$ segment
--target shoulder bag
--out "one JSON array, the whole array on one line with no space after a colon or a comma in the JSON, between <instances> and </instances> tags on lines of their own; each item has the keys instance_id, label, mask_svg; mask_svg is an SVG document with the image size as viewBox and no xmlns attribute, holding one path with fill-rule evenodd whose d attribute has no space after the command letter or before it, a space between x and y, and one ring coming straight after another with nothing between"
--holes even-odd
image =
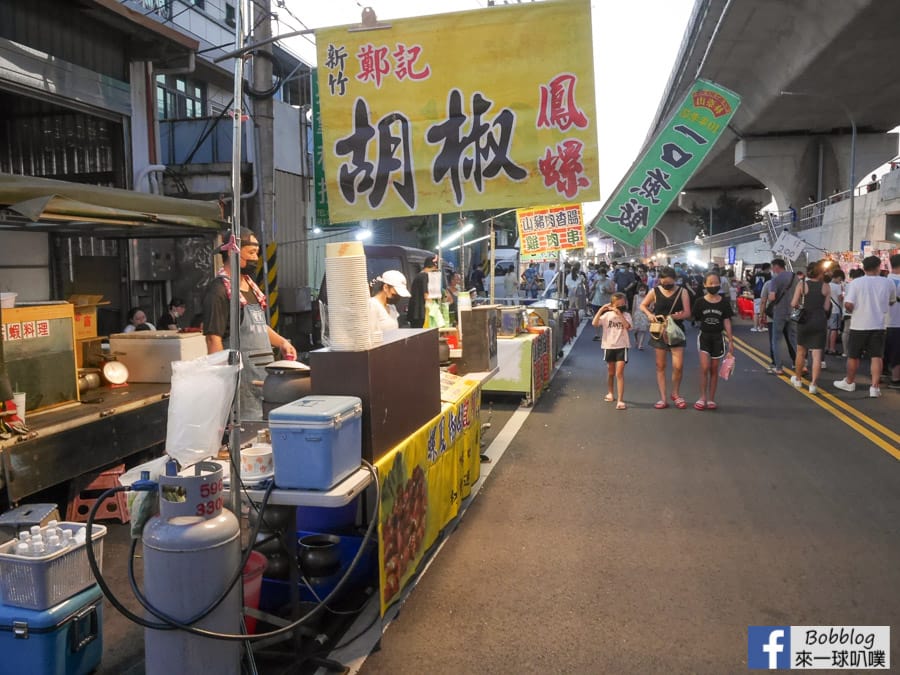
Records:
<instances>
[{"instance_id":1,"label":"shoulder bag","mask_svg":"<svg viewBox=\"0 0 900 675\"><path fill-rule=\"evenodd\" d=\"M791 281L788 286L788 289L783 290L777 294L775 299L771 302L768 302L765 309L765 313L768 318L774 318L774 312L775 306L780 302L783 297L785 292L791 288L795 276L792 272Z\"/></svg>"},{"instance_id":2,"label":"shoulder bag","mask_svg":"<svg viewBox=\"0 0 900 675\"><path fill-rule=\"evenodd\" d=\"M674 343L683 343L686 338L684 331L677 323L672 316L676 308L681 304L684 288L682 288L679 293L669 313L666 317L665 342L670 345Z\"/></svg>"},{"instance_id":3,"label":"shoulder bag","mask_svg":"<svg viewBox=\"0 0 900 675\"><path fill-rule=\"evenodd\" d=\"M807 319L807 314L805 308L805 301L807 286L804 280L801 287L801 296L800 305L792 310L790 314L790 320L799 324L805 323Z\"/></svg>"},{"instance_id":4,"label":"shoulder bag","mask_svg":"<svg viewBox=\"0 0 900 675\"><path fill-rule=\"evenodd\" d=\"M680 288L677 296L670 309L669 313L665 316L663 321L654 321L650 326L650 331L651 337L667 344L684 340L685 336L683 331L674 320L671 315L679 304L681 300L684 289ZM658 292L656 288L654 292Z\"/></svg>"}]
</instances>

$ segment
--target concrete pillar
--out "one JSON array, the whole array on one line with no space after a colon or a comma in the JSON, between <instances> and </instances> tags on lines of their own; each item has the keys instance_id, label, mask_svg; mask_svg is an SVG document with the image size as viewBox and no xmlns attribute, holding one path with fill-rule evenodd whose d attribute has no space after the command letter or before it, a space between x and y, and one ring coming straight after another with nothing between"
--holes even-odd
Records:
<instances>
[{"instance_id":1,"label":"concrete pillar","mask_svg":"<svg viewBox=\"0 0 900 675\"><path fill-rule=\"evenodd\" d=\"M898 146L898 133L879 133L877 134L857 134L856 146L855 178L857 185L861 182L867 182L874 170L897 156ZM830 144L836 161L837 171L839 178L840 192L849 188L849 172L851 141L851 135L830 137ZM826 185L830 195L833 191L833 187Z\"/></svg>"},{"instance_id":2,"label":"concrete pillar","mask_svg":"<svg viewBox=\"0 0 900 675\"><path fill-rule=\"evenodd\" d=\"M738 142L735 149L735 166L767 186L779 210L787 210L790 204L799 211L800 207L806 203L809 195L816 193L818 168L818 138L810 136L799 136L795 137L757 138L743 139Z\"/></svg>"},{"instance_id":3,"label":"concrete pillar","mask_svg":"<svg viewBox=\"0 0 900 675\"><path fill-rule=\"evenodd\" d=\"M851 134L844 134L837 136L796 136L741 139L735 147L735 166L764 184L770 190L779 210L786 210L790 204L798 210L806 204L810 195L821 198L849 189L849 166ZM860 182L875 169L895 156L897 152L897 134L857 134L855 178ZM821 167L822 194L818 194Z\"/></svg>"}]
</instances>

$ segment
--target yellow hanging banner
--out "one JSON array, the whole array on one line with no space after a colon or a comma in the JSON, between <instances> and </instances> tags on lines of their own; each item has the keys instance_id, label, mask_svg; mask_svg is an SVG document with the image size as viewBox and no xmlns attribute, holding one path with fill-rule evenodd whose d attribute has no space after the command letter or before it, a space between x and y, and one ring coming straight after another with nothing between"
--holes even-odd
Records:
<instances>
[{"instance_id":1,"label":"yellow hanging banner","mask_svg":"<svg viewBox=\"0 0 900 675\"><path fill-rule=\"evenodd\" d=\"M597 140L590 9L589 0L555 0L389 22L391 27L377 30L334 28L317 31L318 73L324 163L330 218L334 222L456 211L590 201L599 199Z\"/></svg>"},{"instance_id":2,"label":"yellow hanging banner","mask_svg":"<svg viewBox=\"0 0 900 675\"><path fill-rule=\"evenodd\" d=\"M516 215L520 244L520 252L521 256L543 254L563 250L585 248L585 228L581 203L575 205L559 205L516 210Z\"/></svg>"}]
</instances>

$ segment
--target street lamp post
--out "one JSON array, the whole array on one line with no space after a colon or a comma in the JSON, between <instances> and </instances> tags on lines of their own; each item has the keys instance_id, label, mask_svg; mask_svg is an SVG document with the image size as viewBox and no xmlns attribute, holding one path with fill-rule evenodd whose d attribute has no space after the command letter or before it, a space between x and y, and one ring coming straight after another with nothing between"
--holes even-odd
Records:
<instances>
[{"instance_id":1,"label":"street lamp post","mask_svg":"<svg viewBox=\"0 0 900 675\"><path fill-rule=\"evenodd\" d=\"M841 101L835 97L823 94L806 92L780 91L780 95L785 96L805 96L818 98L830 101L838 105L846 115L851 125L850 169L849 173L850 187L850 197L849 238L849 246L848 250L852 252L854 248L855 201L856 180L855 175L855 164L856 148L857 128L853 115L847 106Z\"/></svg>"}]
</instances>

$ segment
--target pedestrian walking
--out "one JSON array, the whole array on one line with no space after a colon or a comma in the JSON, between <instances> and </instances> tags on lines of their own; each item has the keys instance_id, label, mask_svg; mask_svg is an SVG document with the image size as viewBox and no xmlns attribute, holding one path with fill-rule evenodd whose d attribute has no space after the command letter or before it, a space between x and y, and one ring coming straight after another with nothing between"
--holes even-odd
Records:
<instances>
[{"instance_id":1,"label":"pedestrian walking","mask_svg":"<svg viewBox=\"0 0 900 675\"><path fill-rule=\"evenodd\" d=\"M830 290L830 298L831 312L829 316L827 325L828 333L825 354L839 356L842 352L837 352L838 337L842 331L843 313L843 304L845 284L845 276L843 271L839 268L830 273L830 278L826 278L829 284Z\"/></svg>"},{"instance_id":2,"label":"pedestrian walking","mask_svg":"<svg viewBox=\"0 0 900 675\"><path fill-rule=\"evenodd\" d=\"M779 343L783 337L786 344L791 364L796 360L796 324L789 319L791 308L790 303L796 286L798 282L797 275L786 270L786 262L782 259L774 259L771 264L773 276L768 296L767 310L770 321L769 333L771 349L773 360L768 371L776 375L783 375L783 370L780 358L780 350Z\"/></svg>"},{"instance_id":3,"label":"pedestrian walking","mask_svg":"<svg viewBox=\"0 0 900 675\"><path fill-rule=\"evenodd\" d=\"M604 360L607 364L608 374L607 382L608 392L604 398L607 403L616 400L616 410L625 410L627 406L624 401L624 369L628 359L628 351L631 346L630 334L631 326L631 317L627 307L627 298L624 293L618 292L613 294L610 302L601 307L593 317L592 324L602 329L602 339L601 346L604 351Z\"/></svg>"},{"instance_id":4,"label":"pedestrian walking","mask_svg":"<svg viewBox=\"0 0 900 675\"><path fill-rule=\"evenodd\" d=\"M636 346L638 350L644 350L644 346L649 340L649 328L650 324L647 315L639 309L646 297L649 291L648 287L644 284L640 284L635 297L635 310L633 314L633 328Z\"/></svg>"},{"instance_id":5,"label":"pedestrian walking","mask_svg":"<svg viewBox=\"0 0 900 675\"><path fill-rule=\"evenodd\" d=\"M868 395L873 398L881 397L880 380L883 368L883 360L886 337L885 319L891 305L896 304L897 298L894 281L880 275L881 259L876 256L869 256L863 259L864 276L855 279L848 286L845 299L845 306L852 314L851 319L846 377L833 383L835 387L850 392L855 391L856 387L855 379L862 353L867 353L870 359L871 384Z\"/></svg>"},{"instance_id":6,"label":"pedestrian walking","mask_svg":"<svg viewBox=\"0 0 900 675\"><path fill-rule=\"evenodd\" d=\"M593 289L591 300L591 304L595 306L595 313L601 307L608 304L611 300L615 288L613 280L608 277L602 270L599 274ZM594 341L601 341L601 331L599 326L595 326L595 332Z\"/></svg>"},{"instance_id":7,"label":"pedestrian walking","mask_svg":"<svg viewBox=\"0 0 900 675\"><path fill-rule=\"evenodd\" d=\"M889 388L894 389L900 389L900 254L895 254L890 257L891 272L887 278L894 284L897 302L890 307L886 334L885 366L890 377Z\"/></svg>"},{"instance_id":8,"label":"pedestrian walking","mask_svg":"<svg viewBox=\"0 0 900 675\"><path fill-rule=\"evenodd\" d=\"M771 267L770 263L763 263L757 270L753 278L754 312L754 325L750 328L751 332L766 332L765 317L763 305L767 299L767 295L763 294L763 288L767 282L771 280Z\"/></svg>"},{"instance_id":9,"label":"pedestrian walking","mask_svg":"<svg viewBox=\"0 0 900 675\"><path fill-rule=\"evenodd\" d=\"M700 396L693 408L699 410L717 410L716 398L719 368L722 359L726 353L733 358L732 319L734 312L730 301L721 295L721 278L715 274L708 274L704 280L704 294L694 302L692 310L693 320L699 324L700 331L697 338L700 361Z\"/></svg>"},{"instance_id":10,"label":"pedestrian walking","mask_svg":"<svg viewBox=\"0 0 900 675\"><path fill-rule=\"evenodd\" d=\"M655 348L656 366L656 375L660 398L653 406L657 409L664 409L668 407L666 392L666 369L667 355L671 353L672 371L672 388L671 399L677 408L682 409L687 407L686 402L679 392L683 374L684 340L665 340L665 330L660 338L654 337L652 324L666 323L669 316L683 332L684 328L683 320L691 317L688 293L683 287L678 287L676 283L676 272L671 268L663 268L659 274L659 283L652 293L647 294L639 309L646 314L651 323L651 333L650 344Z\"/></svg>"},{"instance_id":11,"label":"pedestrian walking","mask_svg":"<svg viewBox=\"0 0 900 675\"><path fill-rule=\"evenodd\" d=\"M808 390L810 394L818 394L818 381L822 368L822 360L828 329L828 310L831 303L831 287L823 281L825 267L823 260L808 265L806 279L797 284L791 303L792 308L802 308L803 322L798 322L797 333L797 349L794 368L796 374L791 377L791 384L798 389L802 387L801 375L806 361L807 353L811 355L810 381Z\"/></svg>"}]
</instances>

